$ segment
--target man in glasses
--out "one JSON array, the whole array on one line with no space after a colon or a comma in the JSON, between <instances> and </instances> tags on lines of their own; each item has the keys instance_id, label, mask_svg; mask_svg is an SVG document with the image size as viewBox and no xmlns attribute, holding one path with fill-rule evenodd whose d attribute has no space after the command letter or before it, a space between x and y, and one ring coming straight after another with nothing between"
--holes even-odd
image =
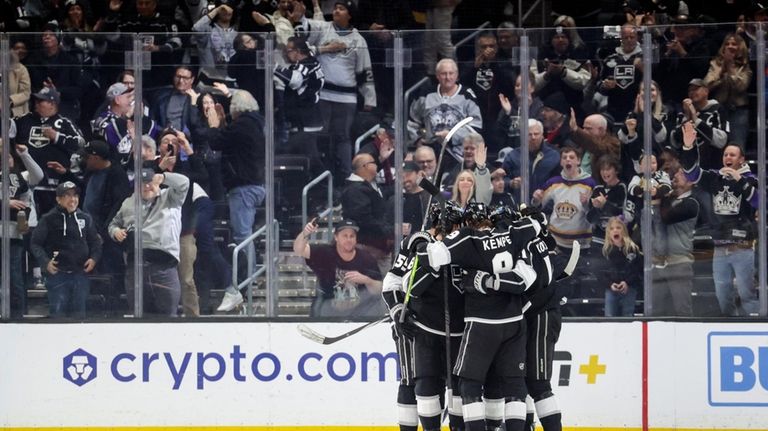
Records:
<instances>
[{"instance_id":1,"label":"man in glasses","mask_svg":"<svg viewBox=\"0 0 768 431\"><path fill-rule=\"evenodd\" d=\"M156 122L162 127L172 127L177 130L186 131L192 131L197 123L198 117L195 107L196 94L192 88L194 81L194 72L187 66L180 66L176 68L175 73L172 79L172 88L165 88L157 92L152 104L152 111Z\"/></svg>"}]
</instances>

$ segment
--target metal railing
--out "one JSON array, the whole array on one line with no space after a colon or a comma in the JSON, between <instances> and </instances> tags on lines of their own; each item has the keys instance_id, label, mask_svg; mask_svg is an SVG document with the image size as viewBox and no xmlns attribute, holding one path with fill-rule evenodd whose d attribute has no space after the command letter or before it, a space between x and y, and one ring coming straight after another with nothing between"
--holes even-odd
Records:
<instances>
[{"instance_id":1,"label":"metal railing","mask_svg":"<svg viewBox=\"0 0 768 431\"><path fill-rule=\"evenodd\" d=\"M303 189L302 194L302 223L301 228L303 229L308 222L308 195L309 191L325 179L327 180L327 206L322 212L318 213L318 218L327 217L328 230L332 233L333 225L333 176L331 172L327 170L307 184ZM306 265L301 269L302 285L306 287L307 277Z\"/></svg>"},{"instance_id":2,"label":"metal railing","mask_svg":"<svg viewBox=\"0 0 768 431\"><path fill-rule=\"evenodd\" d=\"M355 155L359 152L361 145L364 140L370 136L371 136L376 133L376 132L381 126L377 122L377 124L373 126L365 132L358 137L355 142Z\"/></svg>"},{"instance_id":3,"label":"metal railing","mask_svg":"<svg viewBox=\"0 0 768 431\"><path fill-rule=\"evenodd\" d=\"M271 225L277 242L279 242L279 222L274 218L271 224L265 224L244 240L235 247L232 252L232 284L238 291L247 286L247 299L246 314L250 316L254 315L253 300L253 287L252 282L267 271L268 267L266 263L259 265L255 265L255 251L252 255L247 253L248 265L247 264L249 274L242 282L238 283L238 274L239 252L244 249L257 238L262 235L267 236L267 228ZM271 301L273 292L269 285L266 288L266 300L268 304ZM278 256L274 256L272 263L276 265L278 261Z\"/></svg>"}]
</instances>

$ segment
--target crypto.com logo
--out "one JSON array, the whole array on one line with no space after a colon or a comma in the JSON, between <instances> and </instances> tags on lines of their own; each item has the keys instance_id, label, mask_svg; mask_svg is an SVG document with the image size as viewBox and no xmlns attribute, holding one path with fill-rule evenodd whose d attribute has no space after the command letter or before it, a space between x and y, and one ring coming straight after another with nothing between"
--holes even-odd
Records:
<instances>
[{"instance_id":1,"label":"crypto.com logo","mask_svg":"<svg viewBox=\"0 0 768 431\"><path fill-rule=\"evenodd\" d=\"M63 377L76 385L81 386L96 378L97 374L97 361L95 356L82 349L78 349L63 358Z\"/></svg>"}]
</instances>

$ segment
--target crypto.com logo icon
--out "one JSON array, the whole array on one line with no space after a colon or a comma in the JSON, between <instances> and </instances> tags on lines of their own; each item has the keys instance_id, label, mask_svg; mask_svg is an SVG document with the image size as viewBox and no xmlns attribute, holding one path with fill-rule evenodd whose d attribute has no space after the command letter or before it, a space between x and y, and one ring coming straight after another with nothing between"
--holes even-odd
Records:
<instances>
[{"instance_id":1,"label":"crypto.com logo icon","mask_svg":"<svg viewBox=\"0 0 768 431\"><path fill-rule=\"evenodd\" d=\"M82 349L78 349L63 358L63 377L76 385L81 386L96 378L97 374L97 361L95 356Z\"/></svg>"}]
</instances>

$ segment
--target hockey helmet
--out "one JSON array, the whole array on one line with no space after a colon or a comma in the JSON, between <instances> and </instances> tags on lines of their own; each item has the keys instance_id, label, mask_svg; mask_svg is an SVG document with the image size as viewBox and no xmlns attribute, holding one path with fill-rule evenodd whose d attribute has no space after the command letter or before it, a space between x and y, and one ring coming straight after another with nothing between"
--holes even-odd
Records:
<instances>
[{"instance_id":1,"label":"hockey helmet","mask_svg":"<svg viewBox=\"0 0 768 431\"><path fill-rule=\"evenodd\" d=\"M502 204L491 208L489 216L491 222L495 225L501 222L508 223L513 221L519 218L517 213L510 207Z\"/></svg>"},{"instance_id":2,"label":"hockey helmet","mask_svg":"<svg viewBox=\"0 0 768 431\"><path fill-rule=\"evenodd\" d=\"M481 202L469 202L464 212L463 223L470 225L475 225L479 224L483 222L489 221L489 211L488 206Z\"/></svg>"}]
</instances>

